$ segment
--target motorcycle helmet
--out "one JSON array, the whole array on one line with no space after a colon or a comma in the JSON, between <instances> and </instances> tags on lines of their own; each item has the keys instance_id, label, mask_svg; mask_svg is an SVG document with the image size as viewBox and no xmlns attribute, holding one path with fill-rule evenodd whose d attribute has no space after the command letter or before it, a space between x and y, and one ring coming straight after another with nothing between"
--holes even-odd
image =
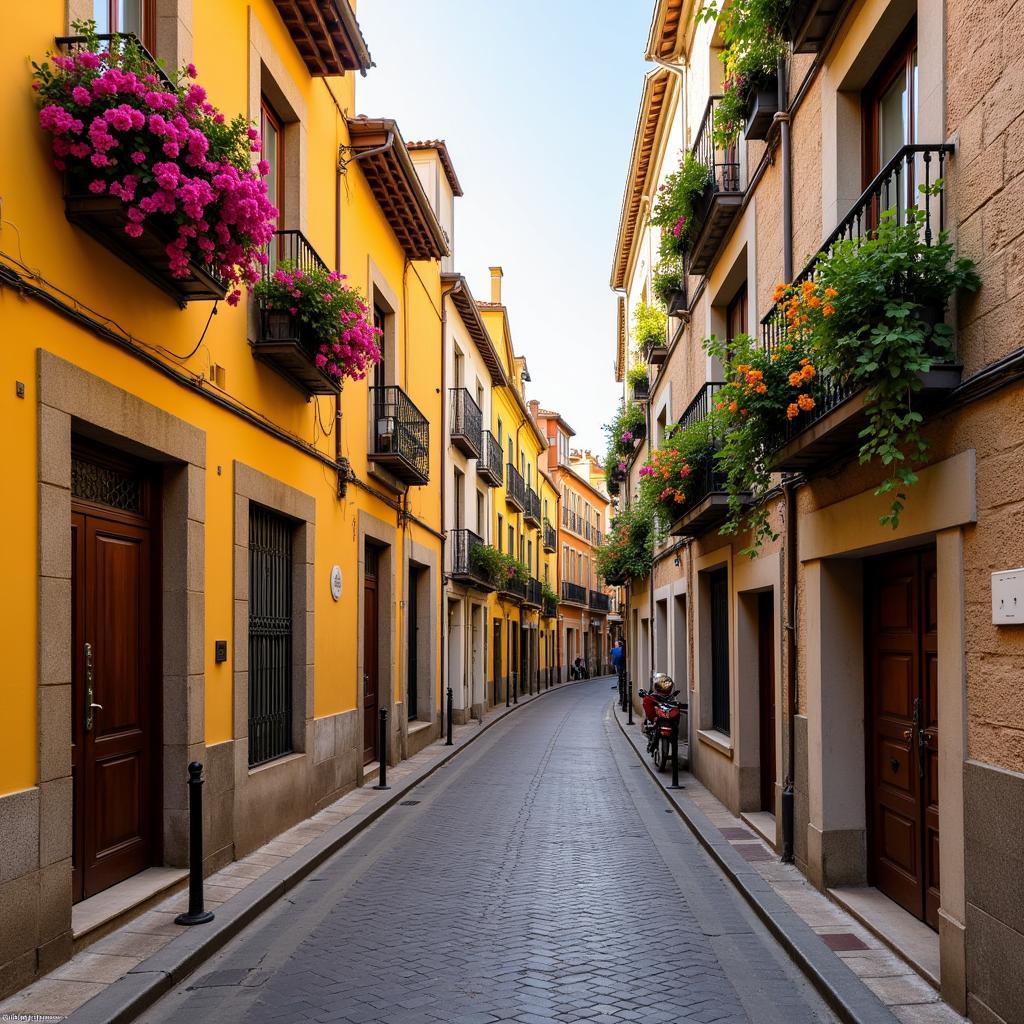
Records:
<instances>
[{"instance_id":1,"label":"motorcycle helmet","mask_svg":"<svg viewBox=\"0 0 1024 1024\"><path fill-rule=\"evenodd\" d=\"M670 697L674 690L673 680L666 673L655 673L652 678L652 688L655 694L662 697Z\"/></svg>"}]
</instances>

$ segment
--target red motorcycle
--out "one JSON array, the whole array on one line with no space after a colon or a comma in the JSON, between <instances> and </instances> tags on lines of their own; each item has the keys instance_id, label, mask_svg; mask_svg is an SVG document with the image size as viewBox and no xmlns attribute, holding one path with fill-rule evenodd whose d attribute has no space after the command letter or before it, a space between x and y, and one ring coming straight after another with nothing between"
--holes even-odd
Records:
<instances>
[{"instance_id":1,"label":"red motorcycle","mask_svg":"<svg viewBox=\"0 0 1024 1024\"><path fill-rule=\"evenodd\" d=\"M663 771L668 766L674 743L678 741L678 732L681 721L681 713L689 706L676 700L679 690L673 690L673 681L663 672L654 675L652 691L639 690L644 714L642 730L648 739L647 750L652 757L657 771Z\"/></svg>"}]
</instances>

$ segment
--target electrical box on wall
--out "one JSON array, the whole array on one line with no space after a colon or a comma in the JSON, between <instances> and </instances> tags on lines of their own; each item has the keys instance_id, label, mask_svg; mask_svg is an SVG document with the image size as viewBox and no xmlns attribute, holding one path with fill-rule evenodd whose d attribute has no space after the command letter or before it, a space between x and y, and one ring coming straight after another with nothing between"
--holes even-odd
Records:
<instances>
[{"instance_id":1,"label":"electrical box on wall","mask_svg":"<svg viewBox=\"0 0 1024 1024\"><path fill-rule=\"evenodd\" d=\"M1000 625L1024 624L1024 568L992 573L992 606L993 624Z\"/></svg>"}]
</instances>

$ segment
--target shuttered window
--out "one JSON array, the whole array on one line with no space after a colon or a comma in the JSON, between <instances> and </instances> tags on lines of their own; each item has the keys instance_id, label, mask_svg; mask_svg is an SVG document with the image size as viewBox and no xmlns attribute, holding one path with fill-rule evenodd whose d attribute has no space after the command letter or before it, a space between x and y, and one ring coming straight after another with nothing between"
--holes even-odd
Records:
<instances>
[{"instance_id":1,"label":"shuttered window","mask_svg":"<svg viewBox=\"0 0 1024 1024\"><path fill-rule=\"evenodd\" d=\"M293 752L292 717L293 695L292 664L293 625L292 592L292 524L289 520L253 503L250 507L249 536L249 693L248 747L250 768Z\"/></svg>"},{"instance_id":2,"label":"shuttered window","mask_svg":"<svg viewBox=\"0 0 1024 1024\"><path fill-rule=\"evenodd\" d=\"M727 570L721 569L710 573L710 610L712 697L712 728L729 735L730 729L729 662L728 587Z\"/></svg>"}]
</instances>

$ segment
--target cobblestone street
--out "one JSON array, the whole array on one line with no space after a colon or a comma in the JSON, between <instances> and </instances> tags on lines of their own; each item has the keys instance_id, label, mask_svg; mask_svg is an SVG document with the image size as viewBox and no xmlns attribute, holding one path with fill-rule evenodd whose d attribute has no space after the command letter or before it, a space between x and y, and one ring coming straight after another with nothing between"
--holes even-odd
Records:
<instances>
[{"instance_id":1,"label":"cobblestone street","mask_svg":"<svg viewBox=\"0 0 1024 1024\"><path fill-rule=\"evenodd\" d=\"M405 1024L571 1021L701 1021L803 1022L833 1020L828 1010L720 874L647 776L609 716L609 679L599 679L553 693L495 727L339 853L143 1017L147 1022L381 1022Z\"/></svg>"}]
</instances>

